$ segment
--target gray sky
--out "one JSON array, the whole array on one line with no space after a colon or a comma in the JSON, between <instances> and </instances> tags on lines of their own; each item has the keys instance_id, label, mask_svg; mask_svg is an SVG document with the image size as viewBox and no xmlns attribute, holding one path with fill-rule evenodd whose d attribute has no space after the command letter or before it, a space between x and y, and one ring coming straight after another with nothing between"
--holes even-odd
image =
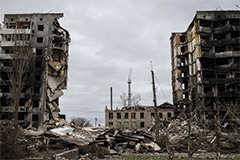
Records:
<instances>
[{"instance_id":1,"label":"gray sky","mask_svg":"<svg viewBox=\"0 0 240 160\"><path fill-rule=\"evenodd\" d=\"M113 94L114 106L121 107L119 96L123 93L127 93L127 80L129 68L133 68L132 87L133 94L140 94L142 98L141 105L152 105L151 75L150 72L150 61L153 61L155 74L169 102L172 103L171 88L171 60L170 43L169 39L172 32L180 32L185 31L192 20L197 10L214 10L222 8L224 10L235 10L235 4L240 5L240 0L0 0L0 19L3 20L4 14L11 13L45 13L49 12L53 13L58 12L64 13L64 18L60 19L61 25L69 31L72 39L70 46L68 88L60 99L60 103L61 113L65 113L69 121L71 117L78 116L88 118L93 124L95 116L99 119L99 123L105 123L104 114L105 106L110 106L109 88L113 86ZM158 105L166 101L157 82L157 97Z\"/></svg>"}]
</instances>

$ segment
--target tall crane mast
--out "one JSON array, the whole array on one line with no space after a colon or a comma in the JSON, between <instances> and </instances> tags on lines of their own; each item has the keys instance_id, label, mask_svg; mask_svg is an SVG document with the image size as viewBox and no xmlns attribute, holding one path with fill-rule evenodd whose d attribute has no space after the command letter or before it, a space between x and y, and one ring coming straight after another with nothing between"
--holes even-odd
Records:
<instances>
[{"instance_id":1,"label":"tall crane mast","mask_svg":"<svg viewBox=\"0 0 240 160\"><path fill-rule=\"evenodd\" d=\"M128 86L128 107L131 107L132 105L131 91L132 76L132 70L130 67L129 71L128 80L127 82Z\"/></svg>"}]
</instances>

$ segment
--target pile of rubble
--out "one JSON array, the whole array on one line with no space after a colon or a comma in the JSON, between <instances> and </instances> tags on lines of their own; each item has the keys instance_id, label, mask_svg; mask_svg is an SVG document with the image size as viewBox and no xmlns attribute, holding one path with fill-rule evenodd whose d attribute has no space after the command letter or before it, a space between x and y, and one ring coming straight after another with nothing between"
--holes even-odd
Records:
<instances>
[{"instance_id":1,"label":"pile of rubble","mask_svg":"<svg viewBox=\"0 0 240 160\"><path fill-rule=\"evenodd\" d=\"M189 125L187 121L179 119L175 119L170 122L166 130L163 134L166 134L167 131L169 136L168 139L169 143L174 147L176 151L181 152L187 152L188 143L189 139ZM191 125L190 138L191 136L191 142L193 146L198 146L199 144L199 149L204 150L211 151L215 151L216 149L216 131L213 130L215 129L208 128L204 129L198 125L194 122L192 122ZM240 140L239 133L226 133L222 131L220 131L219 138L219 146L222 152L235 152L239 153L240 151Z\"/></svg>"},{"instance_id":2,"label":"pile of rubble","mask_svg":"<svg viewBox=\"0 0 240 160\"><path fill-rule=\"evenodd\" d=\"M25 135L34 142L32 146L36 151L43 150L47 151L54 150L64 150L62 151L70 150L78 148L79 155L89 155L97 157L107 155L120 155L124 153L149 153L160 152L161 148L154 142L151 134L147 132L140 130L133 130L135 131L125 130L123 131L102 126L94 127L78 127L73 124L69 124L58 127L55 124L55 129L52 125L48 131L41 131L25 130Z\"/></svg>"},{"instance_id":3,"label":"pile of rubble","mask_svg":"<svg viewBox=\"0 0 240 160\"><path fill-rule=\"evenodd\" d=\"M93 144L97 144L98 146L102 146L107 147L111 155L112 154L121 154L126 152L129 153L143 153L154 152L158 152L161 150L159 146L153 141L153 138L151 134L146 132L142 130L136 130L132 131L126 130L123 131L114 129L109 130L103 134L99 135L93 143Z\"/></svg>"}]
</instances>

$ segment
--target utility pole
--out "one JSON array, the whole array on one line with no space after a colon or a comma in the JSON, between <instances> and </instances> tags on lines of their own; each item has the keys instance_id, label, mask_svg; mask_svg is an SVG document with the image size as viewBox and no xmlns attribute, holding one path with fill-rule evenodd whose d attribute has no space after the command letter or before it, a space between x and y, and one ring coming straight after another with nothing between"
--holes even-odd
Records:
<instances>
[{"instance_id":1,"label":"utility pole","mask_svg":"<svg viewBox=\"0 0 240 160\"><path fill-rule=\"evenodd\" d=\"M95 117L95 128L97 125L97 117Z\"/></svg>"},{"instance_id":2,"label":"utility pole","mask_svg":"<svg viewBox=\"0 0 240 160\"><path fill-rule=\"evenodd\" d=\"M155 85L154 71L153 70L152 61L151 64L151 70L152 80L153 96L154 109L155 113L155 118L154 116L155 120L155 129L156 143L159 143L159 134L160 124L160 120L157 108L156 92Z\"/></svg>"},{"instance_id":3,"label":"utility pole","mask_svg":"<svg viewBox=\"0 0 240 160\"><path fill-rule=\"evenodd\" d=\"M113 110L113 106L112 93L112 87L110 87L110 100L111 112Z\"/></svg>"}]
</instances>

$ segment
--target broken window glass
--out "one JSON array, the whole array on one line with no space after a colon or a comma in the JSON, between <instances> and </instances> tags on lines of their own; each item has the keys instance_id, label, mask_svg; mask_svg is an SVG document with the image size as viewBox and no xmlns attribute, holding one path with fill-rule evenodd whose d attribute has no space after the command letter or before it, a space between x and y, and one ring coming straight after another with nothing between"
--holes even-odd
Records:
<instances>
[{"instance_id":1,"label":"broken window glass","mask_svg":"<svg viewBox=\"0 0 240 160\"><path fill-rule=\"evenodd\" d=\"M140 127L142 128L146 127L145 126L144 122L140 122Z\"/></svg>"}]
</instances>

